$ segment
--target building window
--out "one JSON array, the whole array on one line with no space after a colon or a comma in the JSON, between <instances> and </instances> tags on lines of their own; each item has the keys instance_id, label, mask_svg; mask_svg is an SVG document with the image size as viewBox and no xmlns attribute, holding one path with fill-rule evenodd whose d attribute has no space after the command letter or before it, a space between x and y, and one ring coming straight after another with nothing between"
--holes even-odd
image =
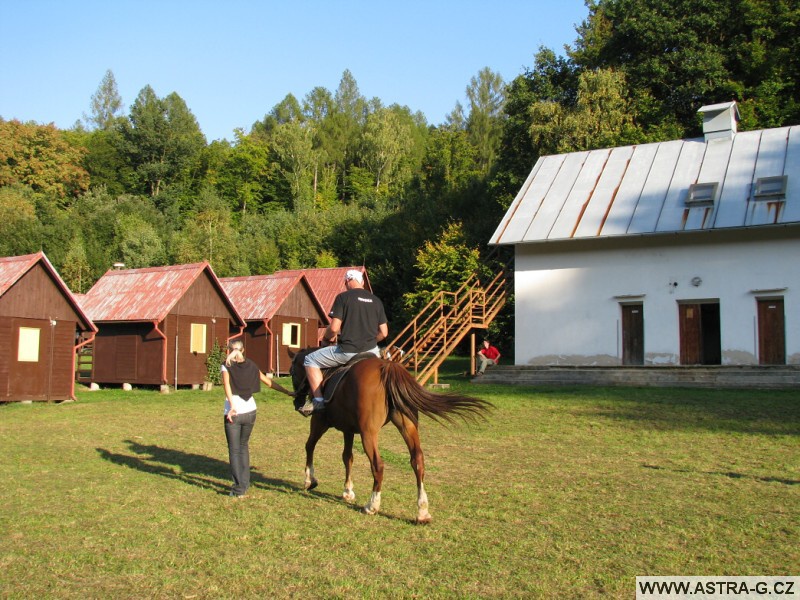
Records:
<instances>
[{"instance_id":1,"label":"building window","mask_svg":"<svg viewBox=\"0 0 800 600\"><path fill-rule=\"evenodd\" d=\"M718 185L717 181L710 183L697 183L690 185L688 195L686 201L686 205L709 205L714 203L716 196Z\"/></svg>"},{"instance_id":2,"label":"building window","mask_svg":"<svg viewBox=\"0 0 800 600\"><path fill-rule=\"evenodd\" d=\"M201 324L191 323L190 350L191 352L197 354L206 354L206 324Z\"/></svg>"},{"instance_id":3,"label":"building window","mask_svg":"<svg viewBox=\"0 0 800 600\"><path fill-rule=\"evenodd\" d=\"M40 328L19 327L18 362L39 362Z\"/></svg>"},{"instance_id":4,"label":"building window","mask_svg":"<svg viewBox=\"0 0 800 600\"><path fill-rule=\"evenodd\" d=\"M294 348L300 348L300 338L301 326L297 323L284 323L282 329L282 344Z\"/></svg>"},{"instance_id":5,"label":"building window","mask_svg":"<svg viewBox=\"0 0 800 600\"><path fill-rule=\"evenodd\" d=\"M754 199L769 200L785 199L787 180L787 176L783 175L782 176L764 177L757 179L754 190Z\"/></svg>"}]
</instances>

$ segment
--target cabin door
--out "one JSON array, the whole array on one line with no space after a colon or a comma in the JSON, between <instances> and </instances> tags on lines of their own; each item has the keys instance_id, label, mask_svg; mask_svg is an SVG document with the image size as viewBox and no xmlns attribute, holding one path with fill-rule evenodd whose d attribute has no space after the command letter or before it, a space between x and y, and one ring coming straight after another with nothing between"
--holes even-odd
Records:
<instances>
[{"instance_id":1,"label":"cabin door","mask_svg":"<svg viewBox=\"0 0 800 600\"><path fill-rule=\"evenodd\" d=\"M786 364L785 345L784 299L758 299L758 331L759 365L779 365Z\"/></svg>"},{"instance_id":2,"label":"cabin door","mask_svg":"<svg viewBox=\"0 0 800 600\"><path fill-rule=\"evenodd\" d=\"M12 363L9 375L10 383L10 397L27 400L51 400L53 381L54 344L53 327L49 319L20 319L13 319L12 350Z\"/></svg>"}]
</instances>

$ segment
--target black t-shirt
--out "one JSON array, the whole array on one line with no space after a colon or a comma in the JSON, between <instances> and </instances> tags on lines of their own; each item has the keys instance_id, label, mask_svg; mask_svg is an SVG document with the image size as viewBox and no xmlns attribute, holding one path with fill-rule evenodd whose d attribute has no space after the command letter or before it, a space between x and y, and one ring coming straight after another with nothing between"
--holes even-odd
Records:
<instances>
[{"instance_id":1,"label":"black t-shirt","mask_svg":"<svg viewBox=\"0 0 800 600\"><path fill-rule=\"evenodd\" d=\"M377 337L379 326L387 322L384 308L380 299L367 290L360 288L353 288L341 293L335 298L332 309L328 315L332 318L338 318L343 322L338 338L338 343L343 351L356 353L371 350L377 345Z\"/></svg>"},{"instance_id":2,"label":"black t-shirt","mask_svg":"<svg viewBox=\"0 0 800 600\"><path fill-rule=\"evenodd\" d=\"M250 398L255 393L260 392L260 372L258 366L249 358L240 363L235 362L231 362L230 366L226 366L230 376L229 380L233 394L237 395L246 400Z\"/></svg>"}]
</instances>

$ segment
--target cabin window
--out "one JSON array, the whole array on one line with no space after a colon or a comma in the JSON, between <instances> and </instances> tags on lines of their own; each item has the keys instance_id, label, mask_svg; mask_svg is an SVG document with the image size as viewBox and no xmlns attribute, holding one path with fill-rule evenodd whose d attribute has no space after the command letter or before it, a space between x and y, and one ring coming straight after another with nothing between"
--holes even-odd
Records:
<instances>
[{"instance_id":1,"label":"cabin window","mask_svg":"<svg viewBox=\"0 0 800 600\"><path fill-rule=\"evenodd\" d=\"M206 354L206 324L202 324L192 323L191 326L190 351L196 354Z\"/></svg>"},{"instance_id":2,"label":"cabin window","mask_svg":"<svg viewBox=\"0 0 800 600\"><path fill-rule=\"evenodd\" d=\"M300 338L301 328L299 323L284 323L282 330L282 344L294 348L299 348L301 343Z\"/></svg>"},{"instance_id":3,"label":"cabin window","mask_svg":"<svg viewBox=\"0 0 800 600\"><path fill-rule=\"evenodd\" d=\"M787 177L785 175L781 176L763 177L757 179L754 191L754 198L758 200L773 200L784 199L786 194Z\"/></svg>"},{"instance_id":4,"label":"cabin window","mask_svg":"<svg viewBox=\"0 0 800 600\"><path fill-rule=\"evenodd\" d=\"M19 332L18 357L18 362L39 362L40 328L20 327Z\"/></svg>"},{"instance_id":5,"label":"cabin window","mask_svg":"<svg viewBox=\"0 0 800 600\"><path fill-rule=\"evenodd\" d=\"M697 183L690 185L688 195L686 201L686 205L708 205L714 203L718 186L718 182L714 182L710 183Z\"/></svg>"}]
</instances>

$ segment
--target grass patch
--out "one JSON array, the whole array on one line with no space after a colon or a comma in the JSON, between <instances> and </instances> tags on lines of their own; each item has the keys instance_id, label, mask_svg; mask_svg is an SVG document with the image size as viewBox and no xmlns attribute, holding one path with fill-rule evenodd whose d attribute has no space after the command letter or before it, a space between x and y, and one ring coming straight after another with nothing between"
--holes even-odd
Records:
<instances>
[{"instance_id":1,"label":"grass patch","mask_svg":"<svg viewBox=\"0 0 800 600\"><path fill-rule=\"evenodd\" d=\"M220 391L186 391L164 395L151 391L78 391L78 403L0 406L0 595L4 598L228 598L307 595L318 597L633 597L635 575L783 575L797 571L800 501L800 391L734 391L607 388L533 388L492 385L471 386L461 375L466 363L455 361L439 374L453 389L484 397L497 407L482 425L447 427L422 419L421 430L433 524L415 527L415 484L404 443L391 424L382 432L381 449L386 462L382 514L372 518L357 512L370 495L371 475L358 443L354 471L358 507L342 503L341 434L330 431L317 446L316 471L321 486L309 494L301 489L307 421L292 411L291 402L268 390L259 394L259 414L252 442L253 488L247 500L231 500Z\"/></svg>"}]
</instances>

